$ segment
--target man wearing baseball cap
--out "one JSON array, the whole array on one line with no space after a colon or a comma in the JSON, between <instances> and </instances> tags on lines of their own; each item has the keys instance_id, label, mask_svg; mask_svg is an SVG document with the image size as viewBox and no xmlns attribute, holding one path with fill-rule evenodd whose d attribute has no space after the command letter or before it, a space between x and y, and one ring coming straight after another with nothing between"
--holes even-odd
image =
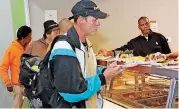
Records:
<instances>
[{"instance_id":1,"label":"man wearing baseball cap","mask_svg":"<svg viewBox=\"0 0 179 109\"><path fill-rule=\"evenodd\" d=\"M97 67L96 60L95 56L93 52L92 45L87 38L88 36L95 35L97 31L100 24L98 19L105 19L108 15L100 10L94 2L90 1L82 0L75 4L71 11L73 15L74 21L74 26L67 31L66 36L60 38L52 47L52 51L50 57L50 63L51 72L54 76L54 85L58 92L60 96L58 108L70 108L74 107L81 108L102 108L102 97L98 93L103 85L105 85L108 80L113 76L122 72L124 69L118 66L114 63L109 67L105 69L99 68Z\"/></svg>"}]
</instances>

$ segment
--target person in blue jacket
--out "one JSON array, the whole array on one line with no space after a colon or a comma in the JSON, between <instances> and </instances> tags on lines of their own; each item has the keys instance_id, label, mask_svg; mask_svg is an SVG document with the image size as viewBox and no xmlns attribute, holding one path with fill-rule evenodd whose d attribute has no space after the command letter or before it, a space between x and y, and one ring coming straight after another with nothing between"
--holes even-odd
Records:
<instances>
[{"instance_id":1,"label":"person in blue jacket","mask_svg":"<svg viewBox=\"0 0 179 109\"><path fill-rule=\"evenodd\" d=\"M65 104L72 104L71 106L75 106L79 108L102 108L102 96L98 93L103 85L105 85L108 80L112 77L122 72L124 69L119 66L115 63L113 63L108 67L106 69L98 68L97 65L95 56L93 52L92 45L87 38L88 36L95 35L100 25L99 19L104 19L109 15L101 11L93 1L88 0L82 0L75 4L71 11L73 15L74 21L74 26L69 29L65 36L56 36L61 38L54 44L50 57L51 64L50 65L51 69L51 73L53 73L54 77L54 85L57 89L60 95L64 100L59 108L70 108L70 106Z\"/></svg>"}]
</instances>

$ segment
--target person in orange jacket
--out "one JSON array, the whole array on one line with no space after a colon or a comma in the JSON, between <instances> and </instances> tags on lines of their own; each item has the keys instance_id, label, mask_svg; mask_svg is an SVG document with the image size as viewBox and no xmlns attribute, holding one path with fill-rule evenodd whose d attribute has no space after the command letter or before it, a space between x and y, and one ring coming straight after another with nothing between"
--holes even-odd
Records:
<instances>
[{"instance_id":1,"label":"person in orange jacket","mask_svg":"<svg viewBox=\"0 0 179 109\"><path fill-rule=\"evenodd\" d=\"M7 89L9 92L13 92L14 97L13 102L13 108L21 108L23 103L23 94L24 90L22 86L20 85L19 81L20 63L20 58L21 56L24 52L31 40L31 35L32 31L30 27L26 26L22 26L18 29L17 34L17 40L15 40L9 45L4 54L1 65L0 66L0 75L4 84L6 85ZM11 76L9 78L8 74L8 70L10 69Z\"/></svg>"}]
</instances>

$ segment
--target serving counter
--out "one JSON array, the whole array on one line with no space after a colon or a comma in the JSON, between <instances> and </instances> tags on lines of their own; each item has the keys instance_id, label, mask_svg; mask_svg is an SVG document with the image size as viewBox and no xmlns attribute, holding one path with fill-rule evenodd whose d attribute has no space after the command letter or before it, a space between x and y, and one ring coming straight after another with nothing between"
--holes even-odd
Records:
<instances>
[{"instance_id":1,"label":"serving counter","mask_svg":"<svg viewBox=\"0 0 179 109\"><path fill-rule=\"evenodd\" d=\"M150 65L150 64L145 65L143 64L139 64L139 65L132 67L127 68L123 73L116 76L112 78L111 79L103 89L102 92L104 96L104 98L108 100L124 107L131 108L144 108L148 107L153 108L162 108L166 107L167 108L177 108L178 106L178 78L179 72L178 74L178 69L169 67L169 68L161 66ZM99 66L103 67L107 65L108 61L105 62L102 65L98 63Z\"/></svg>"}]
</instances>

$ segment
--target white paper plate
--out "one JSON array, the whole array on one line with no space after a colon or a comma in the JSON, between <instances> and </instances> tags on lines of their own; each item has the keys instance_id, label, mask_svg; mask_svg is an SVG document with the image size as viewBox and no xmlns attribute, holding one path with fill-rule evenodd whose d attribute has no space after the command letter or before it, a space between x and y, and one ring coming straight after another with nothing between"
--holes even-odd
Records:
<instances>
[{"instance_id":1,"label":"white paper plate","mask_svg":"<svg viewBox=\"0 0 179 109\"><path fill-rule=\"evenodd\" d=\"M130 64L127 64L126 67L134 67L138 65L138 63L134 63Z\"/></svg>"},{"instance_id":2,"label":"white paper plate","mask_svg":"<svg viewBox=\"0 0 179 109\"><path fill-rule=\"evenodd\" d=\"M96 57L97 60L106 60L112 57L110 56L106 56L108 57Z\"/></svg>"},{"instance_id":3,"label":"white paper plate","mask_svg":"<svg viewBox=\"0 0 179 109\"><path fill-rule=\"evenodd\" d=\"M143 61L145 62L141 61L136 62L140 65L147 65L151 63L148 61Z\"/></svg>"},{"instance_id":4,"label":"white paper plate","mask_svg":"<svg viewBox=\"0 0 179 109\"><path fill-rule=\"evenodd\" d=\"M151 65L158 66L162 66L162 63L150 63Z\"/></svg>"},{"instance_id":5,"label":"white paper plate","mask_svg":"<svg viewBox=\"0 0 179 109\"><path fill-rule=\"evenodd\" d=\"M138 65L137 63L128 63L124 65L120 65L120 66L125 68L134 67Z\"/></svg>"}]
</instances>

